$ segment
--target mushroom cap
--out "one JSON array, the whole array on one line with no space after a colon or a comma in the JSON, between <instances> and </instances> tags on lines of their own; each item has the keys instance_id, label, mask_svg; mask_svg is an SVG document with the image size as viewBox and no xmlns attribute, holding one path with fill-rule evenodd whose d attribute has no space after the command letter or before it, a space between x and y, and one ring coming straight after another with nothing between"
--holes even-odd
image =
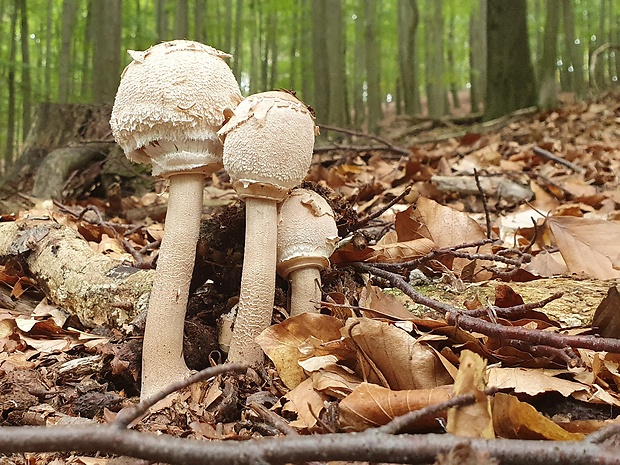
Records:
<instances>
[{"instance_id":1,"label":"mushroom cap","mask_svg":"<svg viewBox=\"0 0 620 465\"><path fill-rule=\"evenodd\" d=\"M208 164L221 164L222 146L217 134L224 121L223 111L227 108L235 108L242 99L238 84L231 70L223 59L229 55L214 48L200 43L186 40L176 40L155 45L144 51L128 51L133 60L124 70L114 103L110 122L115 139L131 161L153 164L153 174L167 175L183 171L213 171L213 166L206 168Z\"/></svg>"},{"instance_id":2,"label":"mushroom cap","mask_svg":"<svg viewBox=\"0 0 620 465\"><path fill-rule=\"evenodd\" d=\"M291 272L302 267L312 266L322 269L328 266L330 257L334 250L339 238L333 211L325 199L316 192L304 189L294 189L279 207L278 224L277 261L277 271L285 280Z\"/></svg>"},{"instance_id":3,"label":"mushroom cap","mask_svg":"<svg viewBox=\"0 0 620 465\"><path fill-rule=\"evenodd\" d=\"M313 115L306 105L291 94L283 91L270 91L249 96L237 106L232 117L218 132L224 143L223 160L225 169L229 174L235 188L241 197L254 196L282 200L291 188L298 184L306 176L312 158L316 128Z\"/></svg>"}]
</instances>

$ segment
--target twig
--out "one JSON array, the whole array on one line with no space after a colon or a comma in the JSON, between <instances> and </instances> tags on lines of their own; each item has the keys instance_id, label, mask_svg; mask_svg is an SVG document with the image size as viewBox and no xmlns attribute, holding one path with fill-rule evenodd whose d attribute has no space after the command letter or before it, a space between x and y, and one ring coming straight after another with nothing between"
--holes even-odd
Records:
<instances>
[{"instance_id":1,"label":"twig","mask_svg":"<svg viewBox=\"0 0 620 465\"><path fill-rule=\"evenodd\" d=\"M546 150L536 146L532 148L535 154L543 158L553 161L566 167L578 173L584 173L585 169L582 167L566 160Z\"/></svg>"},{"instance_id":2,"label":"twig","mask_svg":"<svg viewBox=\"0 0 620 465\"><path fill-rule=\"evenodd\" d=\"M441 412L449 409L453 407L469 405L475 403L478 397L476 393L466 393L454 397L446 401L435 404L413 411L411 411L403 415L396 417L388 423L380 427L368 431L370 432L388 434L398 434L404 431L424 418L435 415ZM492 396L501 389L497 387L489 387L483 391L486 396Z\"/></svg>"},{"instance_id":3,"label":"twig","mask_svg":"<svg viewBox=\"0 0 620 465\"><path fill-rule=\"evenodd\" d=\"M356 146L352 145L348 146L336 145L332 145L330 146L322 146L314 148L313 153L318 154L330 152L337 150L348 150L360 153L363 152L377 151L388 152L394 152L399 154L399 157L405 153L401 150L407 150L396 147L382 146ZM410 151L407 151L406 155L410 155Z\"/></svg>"},{"instance_id":4,"label":"twig","mask_svg":"<svg viewBox=\"0 0 620 465\"><path fill-rule=\"evenodd\" d=\"M488 207L487 198L485 193L481 185L479 175L477 169L474 168L474 177L476 184L478 190L480 195L483 206L484 214L485 212L486 228L487 238L491 238L492 231L491 224L490 215Z\"/></svg>"},{"instance_id":5,"label":"twig","mask_svg":"<svg viewBox=\"0 0 620 465\"><path fill-rule=\"evenodd\" d=\"M367 225L372 220L377 218L409 194L413 186L409 184L404 191L385 205L373 212L368 214L361 218L355 223L347 227L348 232L352 232L357 230Z\"/></svg>"},{"instance_id":6,"label":"twig","mask_svg":"<svg viewBox=\"0 0 620 465\"><path fill-rule=\"evenodd\" d=\"M264 421L273 426L281 432L286 435L294 436L299 434L295 429L288 424L288 422L274 412L268 409L264 406L255 401L250 404L250 408L261 417Z\"/></svg>"},{"instance_id":7,"label":"twig","mask_svg":"<svg viewBox=\"0 0 620 465\"><path fill-rule=\"evenodd\" d=\"M531 303L526 303L510 307L498 307L494 306L493 308L496 314L501 317L514 319L519 317L529 311L543 307L552 301L559 299L563 296L563 292L558 292L540 301ZM488 313L486 308L478 308L480 309L462 310L462 313L472 317L479 317L484 316Z\"/></svg>"},{"instance_id":8,"label":"twig","mask_svg":"<svg viewBox=\"0 0 620 465\"><path fill-rule=\"evenodd\" d=\"M207 368L180 381L171 384L162 390L133 406L122 409L117 415L111 426L118 429L125 429L130 423L146 413L148 409L167 396L174 392L178 391L195 383L205 380L222 373L231 372L242 372L246 370L247 366L236 363L230 363Z\"/></svg>"},{"instance_id":9,"label":"twig","mask_svg":"<svg viewBox=\"0 0 620 465\"><path fill-rule=\"evenodd\" d=\"M596 444L600 444L612 437L620 434L620 422L615 422L610 424L599 430L588 435L585 440L588 442Z\"/></svg>"},{"instance_id":10,"label":"twig","mask_svg":"<svg viewBox=\"0 0 620 465\"><path fill-rule=\"evenodd\" d=\"M101 452L178 465L249 465L260 463L275 465L313 461L358 461L412 464L432 463L439 453L445 454L457 448L468 448L476 452L486 452L504 465L592 465L620 465L620 456L617 449L592 442L493 439L489 440L460 437L449 434L403 435L378 434L370 432L354 434L334 434L265 438L243 442L231 441L200 441L143 433L100 425L59 427L0 427L0 453L47 452L77 451L83 453Z\"/></svg>"},{"instance_id":11,"label":"twig","mask_svg":"<svg viewBox=\"0 0 620 465\"><path fill-rule=\"evenodd\" d=\"M405 148L394 145L391 141L377 135L375 135L359 132L352 130L333 126L325 125L319 125L320 129L325 129L323 130L338 132L349 135L365 138L376 141L383 144L388 148L393 151L405 155L409 156L411 153L411 151Z\"/></svg>"},{"instance_id":12,"label":"twig","mask_svg":"<svg viewBox=\"0 0 620 465\"><path fill-rule=\"evenodd\" d=\"M537 357L544 357L548 359L556 357L563 361L568 368L574 368L582 366L583 362L575 352L571 348L561 349L547 346L533 345L521 340L507 340L506 344Z\"/></svg>"},{"instance_id":13,"label":"twig","mask_svg":"<svg viewBox=\"0 0 620 465\"><path fill-rule=\"evenodd\" d=\"M425 306L444 314L444 318L449 323L467 330L477 332L503 340L512 339L527 341L533 344L550 346L562 349L566 347L591 349L597 351L606 351L620 354L620 339L606 338L601 338L593 336L580 336L564 335L541 330L499 325L469 316L459 309L450 305L427 297L419 293L400 275L363 263L358 262L349 265L363 272L367 272L385 279L409 296L416 303Z\"/></svg>"}]
</instances>

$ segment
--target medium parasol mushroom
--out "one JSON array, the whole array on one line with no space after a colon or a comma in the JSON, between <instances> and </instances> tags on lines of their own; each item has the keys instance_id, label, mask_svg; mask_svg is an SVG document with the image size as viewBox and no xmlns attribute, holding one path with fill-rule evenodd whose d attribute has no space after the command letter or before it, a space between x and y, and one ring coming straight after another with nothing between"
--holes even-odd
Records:
<instances>
[{"instance_id":1,"label":"medium parasol mushroom","mask_svg":"<svg viewBox=\"0 0 620 465\"><path fill-rule=\"evenodd\" d=\"M150 298L144 337L141 399L146 398L189 373L182 354L184 321L200 223L205 176L221 168L222 146L217 134L224 121L223 110L234 107L242 100L238 85L224 58L230 56L213 48L193 41L176 40L156 45L143 52L128 51L133 60L124 70L116 97L110 122L115 138L130 160L153 164L153 174L169 179L169 194L164 236L161 246L153 287Z\"/></svg>"},{"instance_id":2,"label":"medium parasol mushroom","mask_svg":"<svg viewBox=\"0 0 620 465\"><path fill-rule=\"evenodd\" d=\"M312 156L316 127L310 110L299 100L288 92L272 91L253 95L245 99L235 110L233 116L218 133L224 138L223 162L237 192L246 204L246 236L241 287L237 317L234 325L228 360L255 365L263 360L263 352L254 339L271 323L275 286L276 262L277 206L286 196L291 188L300 182L308 171Z\"/></svg>"},{"instance_id":3,"label":"medium parasol mushroom","mask_svg":"<svg viewBox=\"0 0 620 465\"><path fill-rule=\"evenodd\" d=\"M321 282L320 271L329 265L329 259L335 248L339 238L333 211L325 199L314 191L303 189L294 189L279 207L277 250L277 273L290 282L290 315L294 316L308 312L317 312L317 304L321 299Z\"/></svg>"}]
</instances>

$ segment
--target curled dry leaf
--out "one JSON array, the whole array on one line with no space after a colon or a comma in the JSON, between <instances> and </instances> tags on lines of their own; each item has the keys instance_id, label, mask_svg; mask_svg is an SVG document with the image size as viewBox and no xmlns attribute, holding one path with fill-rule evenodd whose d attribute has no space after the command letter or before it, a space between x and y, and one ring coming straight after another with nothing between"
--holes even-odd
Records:
<instances>
[{"instance_id":1,"label":"curled dry leaf","mask_svg":"<svg viewBox=\"0 0 620 465\"><path fill-rule=\"evenodd\" d=\"M540 413L533 407L525 402L521 402L514 396L502 393L497 393L493 400L493 424L498 437L513 439L543 440L582 440L585 436L580 433L571 433L565 430L549 419Z\"/></svg>"},{"instance_id":2,"label":"curled dry leaf","mask_svg":"<svg viewBox=\"0 0 620 465\"><path fill-rule=\"evenodd\" d=\"M431 388L452 383L452 378L438 358L434 350L425 344L418 341L405 331L385 322L364 318L349 318L342 330L343 335L351 338L360 353L360 366L358 370L366 381L381 384L395 390L401 390Z\"/></svg>"},{"instance_id":3,"label":"curled dry leaf","mask_svg":"<svg viewBox=\"0 0 620 465\"><path fill-rule=\"evenodd\" d=\"M460 356L460 363L453 389L453 396L472 393L476 393L476 403L469 405L453 407L448 411L446 429L450 433L461 436L486 438L490 439L494 438L490 399L482 392L486 387L486 368L488 363L477 354L469 350L464 350Z\"/></svg>"},{"instance_id":4,"label":"curled dry leaf","mask_svg":"<svg viewBox=\"0 0 620 465\"><path fill-rule=\"evenodd\" d=\"M301 383L307 377L302 367L298 364L299 360L305 359L318 355L329 355L329 350L319 350L322 344L332 341L336 341L341 338L340 331L343 322L333 317L319 314L304 313L287 319L281 323L267 328L256 338L257 342L265 353L273 362L283 382L289 389L293 389Z\"/></svg>"},{"instance_id":5,"label":"curled dry leaf","mask_svg":"<svg viewBox=\"0 0 620 465\"><path fill-rule=\"evenodd\" d=\"M569 272L588 275L594 278L603 279L612 279L620 277L620 243L617 239L620 235L620 222L572 217L550 217L547 221L548 227L555 243L566 263Z\"/></svg>"},{"instance_id":6,"label":"curled dry leaf","mask_svg":"<svg viewBox=\"0 0 620 465\"><path fill-rule=\"evenodd\" d=\"M341 401L339 405L341 425L360 431L373 427L384 425L396 417L428 406L449 400L452 386L444 386L428 389L406 390L393 390L369 383L361 383L351 394ZM412 426L416 429L427 429L436 428L439 424L434 416L424 418L418 423Z\"/></svg>"},{"instance_id":7,"label":"curled dry leaf","mask_svg":"<svg viewBox=\"0 0 620 465\"><path fill-rule=\"evenodd\" d=\"M288 401L282 408L283 412L292 412L297 414L297 419L289 424L294 427L304 429L308 429L312 428L316 425L317 421L325 407L325 401L328 400L328 397L315 390L311 379L306 379L289 392L285 396Z\"/></svg>"}]
</instances>

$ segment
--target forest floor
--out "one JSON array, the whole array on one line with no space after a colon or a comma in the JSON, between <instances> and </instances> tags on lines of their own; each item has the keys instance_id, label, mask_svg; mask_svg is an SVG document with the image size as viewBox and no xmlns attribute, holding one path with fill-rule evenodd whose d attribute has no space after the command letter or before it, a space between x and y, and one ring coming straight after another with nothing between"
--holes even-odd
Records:
<instances>
[{"instance_id":1,"label":"forest floor","mask_svg":"<svg viewBox=\"0 0 620 465\"><path fill-rule=\"evenodd\" d=\"M393 118L379 137L324 127L305 186L327 197L335 212L340 235L345 237L322 276L324 296L321 313L287 319L286 283L278 278L273 325L259 339L269 359L263 368L222 376L184 388L160 402L131 426L135 430L203 440L239 440L277 435L360 431L385 425L399 415L490 385L503 391L475 402L408 424L407 430L519 439L578 440L612 422L620 411L620 293L620 94L610 94L592 103L567 102L552 112L525 111L488 123L464 119ZM143 321L139 317L118 327L85 327L65 308L60 308L19 256L0 257L0 396L0 425L88 425L113 421L119 411L138 402ZM244 227L243 212L225 174L219 174L205 188L205 210L185 332L185 356L189 366L198 371L224 360L216 335L217 320L235 305L241 271ZM161 208L167 197L162 184L157 193L123 199L122 211L145 210L142 220L107 214L108 200L93 198L62 202L40 201L33 209L14 215L0 212L0 223L46 221L76 230L95 252L146 270L155 262L163 229ZM74 452L0 455L0 464L139 464L142 460Z\"/></svg>"}]
</instances>

